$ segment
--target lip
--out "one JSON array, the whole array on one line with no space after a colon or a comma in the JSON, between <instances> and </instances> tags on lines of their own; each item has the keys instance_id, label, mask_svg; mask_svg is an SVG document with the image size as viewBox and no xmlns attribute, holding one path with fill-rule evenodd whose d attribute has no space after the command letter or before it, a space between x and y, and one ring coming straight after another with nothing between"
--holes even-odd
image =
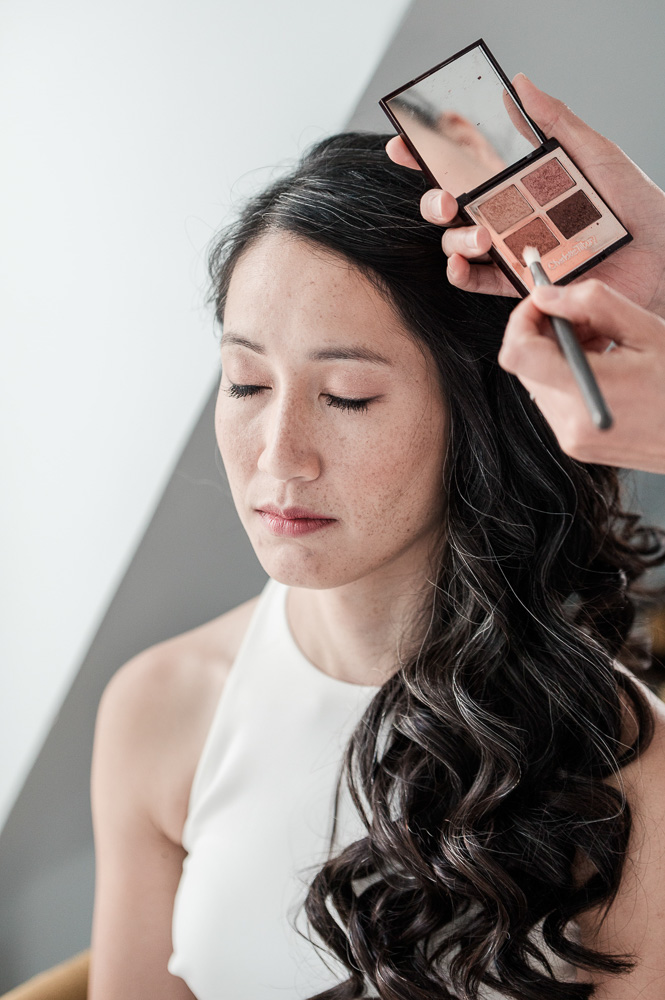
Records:
<instances>
[{"instance_id":1,"label":"lip","mask_svg":"<svg viewBox=\"0 0 665 1000\"><path fill-rule=\"evenodd\" d=\"M302 507L290 507L281 509L271 504L266 504L254 509L269 531L274 535L289 537L298 537L318 531L335 523L336 519L323 516L318 513Z\"/></svg>"}]
</instances>

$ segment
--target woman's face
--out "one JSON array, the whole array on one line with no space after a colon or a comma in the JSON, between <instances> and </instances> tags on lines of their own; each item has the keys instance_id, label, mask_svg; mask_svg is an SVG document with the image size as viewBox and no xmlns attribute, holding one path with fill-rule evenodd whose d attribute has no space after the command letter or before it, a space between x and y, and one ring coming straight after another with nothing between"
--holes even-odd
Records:
<instances>
[{"instance_id":1,"label":"woman's face","mask_svg":"<svg viewBox=\"0 0 665 1000\"><path fill-rule=\"evenodd\" d=\"M238 513L261 563L270 576L292 587L335 588L369 577L401 576L421 572L426 564L429 545L442 517L442 467L445 448L445 408L432 359L427 358L382 294L343 258L326 253L313 244L282 233L269 233L252 246L238 262L232 275L225 312L222 345L222 377L216 409L217 438Z\"/></svg>"}]
</instances>

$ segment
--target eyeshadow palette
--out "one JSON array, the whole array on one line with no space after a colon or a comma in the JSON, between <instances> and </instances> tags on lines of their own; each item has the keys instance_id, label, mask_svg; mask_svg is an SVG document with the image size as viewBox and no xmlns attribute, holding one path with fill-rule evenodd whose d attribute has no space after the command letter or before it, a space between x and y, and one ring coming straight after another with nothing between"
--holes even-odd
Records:
<instances>
[{"instance_id":1,"label":"eyeshadow palette","mask_svg":"<svg viewBox=\"0 0 665 1000\"><path fill-rule=\"evenodd\" d=\"M568 282L631 240L630 234L557 141L545 135L523 109L512 86L484 42L480 40L382 99L380 103L433 185L448 190L457 198L460 222L485 226L493 237L490 255L519 291L525 295L534 282L523 258L524 247L531 245L538 249L551 282Z\"/></svg>"},{"instance_id":2,"label":"eyeshadow palette","mask_svg":"<svg viewBox=\"0 0 665 1000\"><path fill-rule=\"evenodd\" d=\"M494 245L523 280L526 285L530 285L530 272L522 256L525 246L534 246L540 252L543 266L554 283L573 270L578 273L579 265L592 259L596 253L627 234L625 230L564 151L559 147L547 155L493 188L491 192L466 203L465 208L475 222L485 226L491 233Z\"/></svg>"}]
</instances>

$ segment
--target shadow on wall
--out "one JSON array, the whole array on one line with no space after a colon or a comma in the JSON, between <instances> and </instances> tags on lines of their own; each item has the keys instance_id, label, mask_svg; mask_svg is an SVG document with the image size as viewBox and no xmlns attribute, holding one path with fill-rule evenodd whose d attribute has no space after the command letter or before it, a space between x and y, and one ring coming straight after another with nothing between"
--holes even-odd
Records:
<instances>
[{"instance_id":1,"label":"shadow on wall","mask_svg":"<svg viewBox=\"0 0 665 1000\"><path fill-rule=\"evenodd\" d=\"M89 795L90 763L96 710L103 689L118 666L146 647L205 622L259 592L266 579L235 513L214 438L214 398L212 393L182 454L148 528L103 621L0 838L0 992L4 992L34 974L89 946L94 882L94 865Z\"/></svg>"}]
</instances>

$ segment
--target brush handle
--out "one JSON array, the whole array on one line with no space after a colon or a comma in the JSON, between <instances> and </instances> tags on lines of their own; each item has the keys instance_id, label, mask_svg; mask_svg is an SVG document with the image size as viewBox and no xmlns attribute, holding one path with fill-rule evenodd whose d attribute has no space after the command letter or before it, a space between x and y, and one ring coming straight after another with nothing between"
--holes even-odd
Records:
<instances>
[{"instance_id":1,"label":"brush handle","mask_svg":"<svg viewBox=\"0 0 665 1000\"><path fill-rule=\"evenodd\" d=\"M608 430L613 425L613 418L599 387L585 354L578 340L571 323L562 317L549 316L561 350L570 367L594 424L601 430ZM535 285L552 285L540 262L529 265Z\"/></svg>"}]
</instances>

